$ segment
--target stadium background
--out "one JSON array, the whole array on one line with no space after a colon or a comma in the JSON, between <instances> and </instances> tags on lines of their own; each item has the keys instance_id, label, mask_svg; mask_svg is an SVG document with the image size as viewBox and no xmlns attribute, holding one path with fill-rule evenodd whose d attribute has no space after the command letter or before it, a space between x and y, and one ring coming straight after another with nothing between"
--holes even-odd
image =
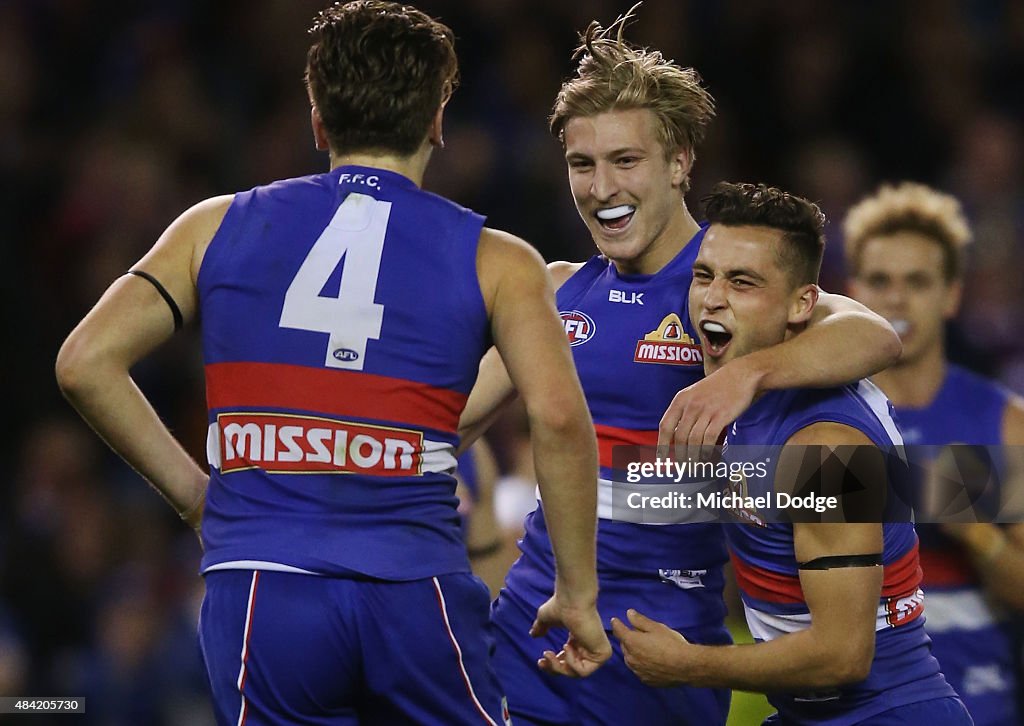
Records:
<instances>
[{"instance_id":1,"label":"stadium background","mask_svg":"<svg viewBox=\"0 0 1024 726\"><path fill-rule=\"evenodd\" d=\"M101 724L204 724L210 721L193 632L202 583L196 575L199 546L154 494L108 452L61 400L51 367L60 342L108 284L140 257L177 213L206 196L326 169L326 158L313 152L302 78L309 20L322 3L308 0L152 1L128 4L104 0L7 0L0 4L0 259L3 265L3 408L9 419L0 452L12 467L0 492L0 695L86 695L90 714L79 722ZM817 200L831 217L825 286L843 288L838 221L847 206L882 180L916 179L953 191L963 201L976 230L964 309L951 331L952 355L1024 392L1024 322L1018 261L1024 238L1024 2L947 0L820 2L812 0L648 0L628 37L699 69L718 104L718 116L698 154L690 207L719 179L768 181ZM560 81L570 73L575 32L596 16L607 24L631 4L623 0L422 0L420 7L445 19L456 31L464 80L448 110L445 151L437 153L425 184L533 242L548 259L583 259L592 252L589 239L570 202L559 146L546 133L545 119ZM178 336L134 373L163 416L201 460L205 427L202 371L193 330Z\"/></svg>"}]
</instances>

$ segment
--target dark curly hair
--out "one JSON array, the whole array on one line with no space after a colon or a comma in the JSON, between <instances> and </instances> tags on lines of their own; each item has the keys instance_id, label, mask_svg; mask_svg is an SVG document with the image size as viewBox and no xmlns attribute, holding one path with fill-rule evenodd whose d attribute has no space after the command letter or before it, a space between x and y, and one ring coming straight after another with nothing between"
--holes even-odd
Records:
<instances>
[{"instance_id":1,"label":"dark curly hair","mask_svg":"<svg viewBox=\"0 0 1024 726\"><path fill-rule=\"evenodd\" d=\"M705 217L710 223L728 226L759 226L783 231L786 244L779 252L783 268L789 271L795 284L799 285L817 282L825 245L824 229L825 215L817 205L806 199L764 184L720 182L702 201L705 206Z\"/></svg>"},{"instance_id":2,"label":"dark curly hair","mask_svg":"<svg viewBox=\"0 0 1024 726\"><path fill-rule=\"evenodd\" d=\"M424 141L434 114L458 83L458 64L454 49L454 35L448 27L414 8L380 0L358 0L344 4L337 3L319 13L309 31L315 40L308 51L305 80L310 96L323 120L332 150L336 153L373 150L391 152L404 156L413 154Z\"/></svg>"}]
</instances>

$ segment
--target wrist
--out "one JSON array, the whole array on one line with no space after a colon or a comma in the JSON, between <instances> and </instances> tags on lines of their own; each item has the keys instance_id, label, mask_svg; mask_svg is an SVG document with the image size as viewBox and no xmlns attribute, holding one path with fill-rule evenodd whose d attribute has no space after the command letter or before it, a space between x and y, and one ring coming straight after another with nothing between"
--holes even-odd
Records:
<instances>
[{"instance_id":1,"label":"wrist","mask_svg":"<svg viewBox=\"0 0 1024 726\"><path fill-rule=\"evenodd\" d=\"M735 367L734 373L738 374L744 382L752 388L755 394L763 393L769 389L769 375L772 369L768 355L771 349L763 349L740 357L727 364Z\"/></svg>"},{"instance_id":2,"label":"wrist","mask_svg":"<svg viewBox=\"0 0 1024 726\"><path fill-rule=\"evenodd\" d=\"M596 607L598 588L596 582L592 584L579 584L571 586L560 582L556 584L555 592L556 598L563 608L575 610L588 610Z\"/></svg>"}]
</instances>

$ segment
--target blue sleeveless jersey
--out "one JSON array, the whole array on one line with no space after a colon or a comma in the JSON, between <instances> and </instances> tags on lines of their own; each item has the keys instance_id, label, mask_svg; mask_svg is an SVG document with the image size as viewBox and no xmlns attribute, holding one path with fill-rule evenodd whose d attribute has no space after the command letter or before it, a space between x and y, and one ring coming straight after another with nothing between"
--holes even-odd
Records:
<instances>
[{"instance_id":1,"label":"blue sleeveless jersey","mask_svg":"<svg viewBox=\"0 0 1024 726\"><path fill-rule=\"evenodd\" d=\"M209 414L208 452L211 476L203 523L204 571L253 565L329 574L407 580L469 570L456 511L453 476L457 423L489 341L489 324L476 273L476 252L484 218L419 188L409 179L388 171L349 166L320 175L283 181L237 194L206 253L198 279Z\"/></svg>"},{"instance_id":2,"label":"blue sleeveless jersey","mask_svg":"<svg viewBox=\"0 0 1024 726\"><path fill-rule=\"evenodd\" d=\"M703 378L703 364L698 339L689 322L686 303L695 259L704 233L704 227L679 254L654 275L623 275L604 257L593 257L558 290L557 301L597 434L600 461L597 560L600 589L598 606L607 628L612 615L620 617L632 606L649 616L678 628L721 624L724 617L722 568L727 558L720 524L647 525L611 520L612 448L617 445L656 445L659 421L676 392ZM541 505L526 518L521 557L508 574L506 589L535 609L551 595L555 563Z\"/></svg>"},{"instance_id":3,"label":"blue sleeveless jersey","mask_svg":"<svg viewBox=\"0 0 1024 726\"><path fill-rule=\"evenodd\" d=\"M933 651L949 681L959 693L977 724L1015 723L1018 717L1014 696L1014 667L1011 632L1003 614L992 607L982 588L980 578L963 547L940 531L938 525L918 525L921 541L921 560L928 597L928 614L925 626L933 642ZM1010 393L999 385L958 366L949 364L941 387L929 405L921 408L897 408L896 412L906 440L912 454L926 460L939 451L931 448L949 444L998 445L1002 443L1002 424ZM997 504L999 492L996 488L981 494L980 504Z\"/></svg>"},{"instance_id":4,"label":"blue sleeveless jersey","mask_svg":"<svg viewBox=\"0 0 1024 726\"><path fill-rule=\"evenodd\" d=\"M917 538L912 524L883 524L884 581L877 614L875 655L869 676L866 680L821 693L772 693L768 698L786 722L841 725L859 723L871 716L907 704L956 695L939 672L939 665L929 652L929 641L922 626L923 600ZM727 452L735 446L745 446L744 460L757 459L755 447L783 445L794 433L816 422L837 422L860 430L876 445L896 456L894 447L902 443L888 401L876 386L863 380L859 384L830 389L798 389L768 392L735 422L726 439ZM811 617L802 593L794 550L792 524L739 524L726 527L736 577L752 635L763 641L808 628Z\"/></svg>"}]
</instances>

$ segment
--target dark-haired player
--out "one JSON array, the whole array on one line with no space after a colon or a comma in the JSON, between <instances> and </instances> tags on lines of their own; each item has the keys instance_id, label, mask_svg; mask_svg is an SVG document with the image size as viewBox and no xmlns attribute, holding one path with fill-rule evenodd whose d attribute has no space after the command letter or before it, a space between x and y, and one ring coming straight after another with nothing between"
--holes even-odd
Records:
<instances>
[{"instance_id":1,"label":"dark-haired player","mask_svg":"<svg viewBox=\"0 0 1024 726\"><path fill-rule=\"evenodd\" d=\"M177 219L132 272L116 282L67 340L58 358L58 379L68 397L103 438L159 490L192 527L202 527L206 589L199 634L221 724L500 723L507 720L501 690L490 664L486 588L471 575L457 517L454 478L457 423L489 340L493 338L527 401L541 487L549 504L557 566L553 597L536 612L537 628L566 625L588 671L608 657L611 649L596 611L594 434L541 259L523 240L484 227L482 217L418 188L433 149L441 144L443 113L458 78L452 31L413 8L374 0L363 0L325 9L314 21L306 74L316 146L330 153L331 171L201 202ZM192 318L201 318L209 411L209 478L172 437L128 376L131 366Z\"/></svg>"},{"instance_id":2,"label":"dark-haired player","mask_svg":"<svg viewBox=\"0 0 1024 726\"><path fill-rule=\"evenodd\" d=\"M746 616L756 644L718 647L693 644L677 632L631 609L627 615L633 630L617 619L613 624L628 666L649 685L688 684L764 692L779 711L766 724L945 724L971 724L970 717L938 669L923 628L917 542L912 523L781 524L768 522L761 513L746 511L748 518L762 521L725 527ZM813 203L764 185L720 184L706 200L709 227L695 261L689 298L691 322L701 334L707 373L799 333L810 318L818 298L817 278L824 246L824 216ZM840 388L774 390L765 394L734 422L726 438L729 457L745 447L765 447L739 455L753 459L770 447L811 445L849 453L853 447L876 447L893 460L901 440L885 396L867 380ZM791 489L804 451L784 448L768 467L776 491ZM885 457L880 454L878 476L886 476Z\"/></svg>"}]
</instances>

